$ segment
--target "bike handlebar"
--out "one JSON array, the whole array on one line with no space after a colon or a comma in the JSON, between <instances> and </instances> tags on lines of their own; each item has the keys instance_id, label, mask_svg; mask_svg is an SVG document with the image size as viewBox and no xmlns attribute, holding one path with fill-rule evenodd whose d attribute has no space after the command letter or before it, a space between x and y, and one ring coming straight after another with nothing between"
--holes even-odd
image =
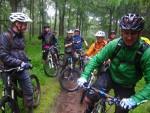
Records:
<instances>
[{"instance_id":1,"label":"bike handlebar","mask_svg":"<svg viewBox=\"0 0 150 113\"><path fill-rule=\"evenodd\" d=\"M116 106L120 106L120 103L121 99L117 97L114 97L106 93L102 90L98 89L88 85L88 84L85 83L85 84L82 85L84 86L80 87L86 90L90 89L97 93L101 96L107 99L108 103L118 105ZM148 101L146 100L141 101L143 102L137 103L138 104L134 106L130 109L133 109L139 105L144 103Z\"/></svg>"},{"instance_id":2,"label":"bike handlebar","mask_svg":"<svg viewBox=\"0 0 150 113\"><path fill-rule=\"evenodd\" d=\"M23 71L25 69L20 66L16 67L7 69L0 69L0 72L5 72L18 71L16 72L20 71ZM32 69L32 68L33 67L29 68Z\"/></svg>"},{"instance_id":3,"label":"bike handlebar","mask_svg":"<svg viewBox=\"0 0 150 113\"><path fill-rule=\"evenodd\" d=\"M91 86L88 86L85 82L85 84L82 85L84 86L80 87L86 90L90 89L97 93L101 96L106 98L108 101L109 102L112 104L119 105L119 104L121 100L118 98L112 96L108 94L103 91L98 89Z\"/></svg>"}]
</instances>

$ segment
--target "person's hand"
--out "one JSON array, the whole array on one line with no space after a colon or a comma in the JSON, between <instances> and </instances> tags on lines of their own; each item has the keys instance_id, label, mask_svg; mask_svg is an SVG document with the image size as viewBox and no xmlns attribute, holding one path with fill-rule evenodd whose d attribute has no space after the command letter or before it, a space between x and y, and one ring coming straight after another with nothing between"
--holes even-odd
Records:
<instances>
[{"instance_id":1,"label":"person's hand","mask_svg":"<svg viewBox=\"0 0 150 113\"><path fill-rule=\"evenodd\" d=\"M125 109L130 109L134 108L137 104L132 98L123 98L120 102L120 106Z\"/></svg>"},{"instance_id":2,"label":"person's hand","mask_svg":"<svg viewBox=\"0 0 150 113\"><path fill-rule=\"evenodd\" d=\"M26 69L31 69L32 68L32 64L23 62L21 64L21 68Z\"/></svg>"},{"instance_id":3,"label":"person's hand","mask_svg":"<svg viewBox=\"0 0 150 113\"><path fill-rule=\"evenodd\" d=\"M88 81L84 78L84 77L80 77L77 81L77 83L80 87L84 86L82 85Z\"/></svg>"}]
</instances>

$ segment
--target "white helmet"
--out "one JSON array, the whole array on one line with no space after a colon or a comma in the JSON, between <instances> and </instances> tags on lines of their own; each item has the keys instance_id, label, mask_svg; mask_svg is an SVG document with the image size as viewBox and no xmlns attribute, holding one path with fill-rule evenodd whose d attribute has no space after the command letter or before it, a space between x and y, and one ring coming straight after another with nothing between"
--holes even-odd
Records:
<instances>
[{"instance_id":1,"label":"white helmet","mask_svg":"<svg viewBox=\"0 0 150 113\"><path fill-rule=\"evenodd\" d=\"M103 31L99 31L97 32L96 32L95 36L98 37L105 37L105 32Z\"/></svg>"},{"instance_id":2,"label":"white helmet","mask_svg":"<svg viewBox=\"0 0 150 113\"><path fill-rule=\"evenodd\" d=\"M9 15L9 20L12 22L18 21L21 22L32 22L32 19L30 17L23 13L19 12L14 12L16 13L11 13L10 17Z\"/></svg>"},{"instance_id":3,"label":"white helmet","mask_svg":"<svg viewBox=\"0 0 150 113\"><path fill-rule=\"evenodd\" d=\"M73 34L75 32L72 30L68 30L67 33L69 34Z\"/></svg>"}]
</instances>

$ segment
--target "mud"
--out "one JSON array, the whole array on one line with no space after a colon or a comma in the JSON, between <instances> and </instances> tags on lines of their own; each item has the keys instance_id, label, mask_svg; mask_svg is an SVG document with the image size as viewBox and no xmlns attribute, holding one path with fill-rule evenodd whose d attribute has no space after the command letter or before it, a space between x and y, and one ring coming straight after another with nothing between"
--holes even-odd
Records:
<instances>
[{"instance_id":1,"label":"mud","mask_svg":"<svg viewBox=\"0 0 150 113\"><path fill-rule=\"evenodd\" d=\"M56 102L53 113L83 113L83 111L85 108L86 107L82 104L80 104L80 100L82 93L81 91L71 92L67 92L62 90L60 94L56 100Z\"/></svg>"}]
</instances>

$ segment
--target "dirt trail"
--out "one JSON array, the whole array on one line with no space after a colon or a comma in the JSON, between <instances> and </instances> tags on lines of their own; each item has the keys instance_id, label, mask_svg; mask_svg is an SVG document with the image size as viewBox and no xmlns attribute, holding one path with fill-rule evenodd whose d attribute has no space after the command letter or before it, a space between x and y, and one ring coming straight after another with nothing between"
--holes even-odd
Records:
<instances>
[{"instance_id":1,"label":"dirt trail","mask_svg":"<svg viewBox=\"0 0 150 113\"><path fill-rule=\"evenodd\" d=\"M83 113L84 106L80 104L80 100L81 96L82 93L80 91L72 92L61 91L61 92L57 99L56 100L56 104L54 110L54 112L52 113Z\"/></svg>"}]
</instances>

